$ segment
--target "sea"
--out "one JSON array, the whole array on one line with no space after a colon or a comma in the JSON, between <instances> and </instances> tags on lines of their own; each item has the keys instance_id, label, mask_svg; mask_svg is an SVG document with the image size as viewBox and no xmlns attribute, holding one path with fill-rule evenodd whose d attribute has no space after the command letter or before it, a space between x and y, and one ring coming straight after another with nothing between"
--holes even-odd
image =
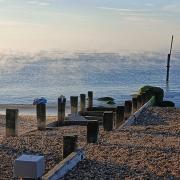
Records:
<instances>
[{"instance_id":1,"label":"sea","mask_svg":"<svg viewBox=\"0 0 180 180\"><path fill-rule=\"evenodd\" d=\"M167 56L167 52L115 52L117 53L105 52L64 52L59 50L55 50L32 52L25 52L8 50L6 51L0 51L0 105L15 104L32 105L34 98L45 97L47 100L50 107L57 107L57 99L60 95L64 95L69 103L70 96L78 96L82 93L87 94L88 91L94 91L94 102L97 106L99 102L95 100L99 97L107 96L114 97L116 104L121 104L126 100L131 99L131 95L137 92L140 87L147 85L157 86L163 88L165 93L165 99L175 102L176 107L180 107L180 52L173 53L171 59L170 76L169 83L166 83L166 76ZM50 112L55 115L56 111L55 110Z\"/></svg>"}]
</instances>

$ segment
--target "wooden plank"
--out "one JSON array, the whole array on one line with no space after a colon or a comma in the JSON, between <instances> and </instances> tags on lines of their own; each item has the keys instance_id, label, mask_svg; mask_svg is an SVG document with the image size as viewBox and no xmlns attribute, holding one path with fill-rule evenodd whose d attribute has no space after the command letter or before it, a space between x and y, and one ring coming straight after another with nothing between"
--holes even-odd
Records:
<instances>
[{"instance_id":1,"label":"wooden plank","mask_svg":"<svg viewBox=\"0 0 180 180\"><path fill-rule=\"evenodd\" d=\"M69 114L68 117L68 121L86 121L87 119L82 116L78 114Z\"/></svg>"},{"instance_id":2,"label":"wooden plank","mask_svg":"<svg viewBox=\"0 0 180 180\"><path fill-rule=\"evenodd\" d=\"M93 108L88 108L85 110L90 111L111 111L115 112L116 110L116 108L115 107L111 108L107 107L91 107Z\"/></svg>"},{"instance_id":3,"label":"wooden plank","mask_svg":"<svg viewBox=\"0 0 180 180\"><path fill-rule=\"evenodd\" d=\"M57 165L46 174L42 177L42 180L57 180L63 177L71 170L81 161L85 158L85 152L83 150L79 150L77 151L72 153Z\"/></svg>"},{"instance_id":4,"label":"wooden plank","mask_svg":"<svg viewBox=\"0 0 180 180\"><path fill-rule=\"evenodd\" d=\"M86 111L82 114L85 116L103 116L104 112L105 111Z\"/></svg>"},{"instance_id":5,"label":"wooden plank","mask_svg":"<svg viewBox=\"0 0 180 180\"><path fill-rule=\"evenodd\" d=\"M88 120L101 120L102 122L103 118L104 117L97 116L83 116Z\"/></svg>"}]
</instances>

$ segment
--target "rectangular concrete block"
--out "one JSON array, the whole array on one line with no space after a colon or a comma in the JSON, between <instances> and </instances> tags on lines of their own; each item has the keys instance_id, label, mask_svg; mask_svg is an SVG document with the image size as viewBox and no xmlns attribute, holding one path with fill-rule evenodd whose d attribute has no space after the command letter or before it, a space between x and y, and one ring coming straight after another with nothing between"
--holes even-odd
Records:
<instances>
[{"instance_id":1,"label":"rectangular concrete block","mask_svg":"<svg viewBox=\"0 0 180 180\"><path fill-rule=\"evenodd\" d=\"M41 178L45 171L45 161L44 156L30 155L23 155L21 156L15 160L14 165L14 175L15 177L28 178Z\"/></svg>"}]
</instances>

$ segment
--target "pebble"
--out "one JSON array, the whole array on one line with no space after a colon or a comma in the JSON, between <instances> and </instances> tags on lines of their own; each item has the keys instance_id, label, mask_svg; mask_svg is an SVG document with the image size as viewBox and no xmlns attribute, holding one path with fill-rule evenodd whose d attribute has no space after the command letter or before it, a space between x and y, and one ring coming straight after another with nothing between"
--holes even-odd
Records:
<instances>
[{"instance_id":1,"label":"pebble","mask_svg":"<svg viewBox=\"0 0 180 180\"><path fill-rule=\"evenodd\" d=\"M9 138L3 139L0 148L0 161L2 162L0 165L0 179L3 178L12 179L12 171L14 159L23 153L39 153L45 156L46 160L46 172L62 160L62 140L63 134L70 133L78 133L78 147L84 147L86 154L86 158L82 161L62 179L67 180L71 179L76 180L86 180L90 179L101 180L108 179L112 180L121 179L177 179L180 177L179 164L179 158L180 154L179 147L180 129L179 125L180 119L180 110L172 108L160 108L154 107L145 110L133 125L127 129L118 129L111 132L104 132L102 128L100 128L100 133L99 142L95 144L86 144L86 128L78 126L66 127L62 127L57 130L49 130L45 132L37 131L30 132L15 138Z\"/></svg>"}]
</instances>

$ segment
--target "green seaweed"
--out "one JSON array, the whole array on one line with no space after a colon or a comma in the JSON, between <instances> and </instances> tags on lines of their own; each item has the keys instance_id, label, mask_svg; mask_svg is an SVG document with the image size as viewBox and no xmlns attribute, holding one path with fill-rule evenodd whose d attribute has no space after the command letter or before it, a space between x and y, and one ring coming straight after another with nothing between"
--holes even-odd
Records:
<instances>
[{"instance_id":1,"label":"green seaweed","mask_svg":"<svg viewBox=\"0 0 180 180\"><path fill-rule=\"evenodd\" d=\"M156 100L156 103L154 104L158 105L163 102L164 94L164 90L163 89L159 87L149 86L144 86L140 88L139 93L140 94L144 93L148 93L152 95L150 96L155 96Z\"/></svg>"},{"instance_id":2,"label":"green seaweed","mask_svg":"<svg viewBox=\"0 0 180 180\"><path fill-rule=\"evenodd\" d=\"M113 101L115 100L110 100L106 102L108 103L106 104L112 105L117 104Z\"/></svg>"},{"instance_id":3,"label":"green seaweed","mask_svg":"<svg viewBox=\"0 0 180 180\"><path fill-rule=\"evenodd\" d=\"M175 107L175 103L171 101L164 101L158 105L161 107Z\"/></svg>"},{"instance_id":4,"label":"green seaweed","mask_svg":"<svg viewBox=\"0 0 180 180\"><path fill-rule=\"evenodd\" d=\"M96 99L99 101L103 101L107 102L110 101L114 101L114 98L110 97L103 97Z\"/></svg>"}]
</instances>

